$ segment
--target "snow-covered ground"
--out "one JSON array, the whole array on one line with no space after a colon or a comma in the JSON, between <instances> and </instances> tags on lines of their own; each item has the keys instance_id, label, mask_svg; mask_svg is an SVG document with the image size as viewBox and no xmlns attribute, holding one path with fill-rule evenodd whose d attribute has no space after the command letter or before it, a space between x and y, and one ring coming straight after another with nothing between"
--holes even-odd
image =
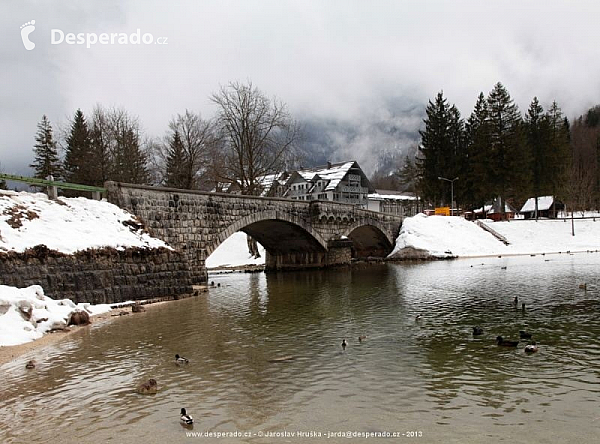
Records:
<instances>
[{"instance_id":1,"label":"snow-covered ground","mask_svg":"<svg viewBox=\"0 0 600 444\"><path fill-rule=\"evenodd\" d=\"M77 310L86 311L90 315L95 315L110 311L110 304L93 305L85 303L76 305L70 299L54 300L44 295L42 287L35 285L21 289L13 287L0 285L0 346L19 345L40 338L45 333L53 329L61 329L66 327L72 312Z\"/></svg>"},{"instance_id":2,"label":"snow-covered ground","mask_svg":"<svg viewBox=\"0 0 600 444\"><path fill-rule=\"evenodd\" d=\"M508 241L510 245L506 245L491 234L475 224L460 217L438 216L427 216L420 214L404 220L404 221L394 249L390 257L398 256L405 249L423 250L435 257L465 257L493 255L551 253L573 251L600 250L600 219L575 220L575 237L571 233L571 222L559 220L517 220L505 222L482 221L488 226Z\"/></svg>"},{"instance_id":3,"label":"snow-covered ground","mask_svg":"<svg viewBox=\"0 0 600 444\"><path fill-rule=\"evenodd\" d=\"M20 252L37 245L45 245L50 249L68 254L91 248L112 247L116 248L139 247L155 248L168 246L162 241L124 224L134 222L133 216L116 206L104 201L98 201L82 198L62 198L58 201L49 200L45 194L24 192L0 191L0 252L13 251Z\"/></svg>"},{"instance_id":4,"label":"snow-covered ground","mask_svg":"<svg viewBox=\"0 0 600 444\"><path fill-rule=\"evenodd\" d=\"M247 242L247 235L242 232L236 232L221 244L207 259L205 264L207 268L228 267L232 267L244 265L261 265L265 263L265 251L261 244L257 244L261 257L257 259L253 258L249 254Z\"/></svg>"}]
</instances>

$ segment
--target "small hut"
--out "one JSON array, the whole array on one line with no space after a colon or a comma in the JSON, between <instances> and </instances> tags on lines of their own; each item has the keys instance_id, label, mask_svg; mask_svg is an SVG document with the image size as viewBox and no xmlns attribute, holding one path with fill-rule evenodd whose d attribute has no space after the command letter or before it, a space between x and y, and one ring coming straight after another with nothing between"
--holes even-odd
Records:
<instances>
[{"instance_id":1,"label":"small hut","mask_svg":"<svg viewBox=\"0 0 600 444\"><path fill-rule=\"evenodd\" d=\"M537 198L538 202L538 211L537 218L556 218L559 211L564 211L564 204L556 200L554 196L543 196ZM529 198L520 210L520 214L522 214L525 219L532 219L536 217L535 210L535 198Z\"/></svg>"}]
</instances>

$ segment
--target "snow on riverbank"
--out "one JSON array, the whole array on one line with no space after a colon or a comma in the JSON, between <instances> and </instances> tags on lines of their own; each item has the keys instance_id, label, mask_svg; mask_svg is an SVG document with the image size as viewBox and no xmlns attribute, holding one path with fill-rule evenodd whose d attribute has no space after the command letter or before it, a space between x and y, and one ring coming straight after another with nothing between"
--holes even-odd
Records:
<instances>
[{"instance_id":1,"label":"snow on riverbank","mask_svg":"<svg viewBox=\"0 0 600 444\"><path fill-rule=\"evenodd\" d=\"M262 245L258 244L258 249L261 255L257 260L249 255L247 240L247 235L242 232L236 232L222 243L206 260L206 268L231 267L246 265L261 265L265 263L265 251Z\"/></svg>"},{"instance_id":2,"label":"snow on riverbank","mask_svg":"<svg viewBox=\"0 0 600 444\"><path fill-rule=\"evenodd\" d=\"M600 250L600 219L595 221L593 219L575 220L575 236L571 236L571 222L560 220L515 220L508 222L482 221L489 227L508 240L509 245L505 245L495 237L475 224L460 217L438 216L427 216L420 214L413 217L405 219L393 251L390 255L391 258L412 257L417 251L437 258L452 257L467 257L493 255L551 253L573 251Z\"/></svg>"},{"instance_id":3,"label":"snow on riverbank","mask_svg":"<svg viewBox=\"0 0 600 444\"><path fill-rule=\"evenodd\" d=\"M50 249L69 254L85 249L108 247L119 248L136 247L149 248L168 247L163 241L153 238L148 234L136 229L134 217L118 207L105 201L98 201L82 198L61 198L57 201L49 200L46 195L39 193L0 191L0 252L13 251L20 252L37 245L45 245Z\"/></svg>"},{"instance_id":4,"label":"snow on riverbank","mask_svg":"<svg viewBox=\"0 0 600 444\"><path fill-rule=\"evenodd\" d=\"M73 312L78 311L85 311L91 316L107 312L111 309L109 304L93 305L85 303L76 305L70 299L54 300L44 295L42 287L35 285L21 289L13 287L0 285L0 346L9 346L22 344L40 338L47 332L53 329L62 329L66 327Z\"/></svg>"}]
</instances>

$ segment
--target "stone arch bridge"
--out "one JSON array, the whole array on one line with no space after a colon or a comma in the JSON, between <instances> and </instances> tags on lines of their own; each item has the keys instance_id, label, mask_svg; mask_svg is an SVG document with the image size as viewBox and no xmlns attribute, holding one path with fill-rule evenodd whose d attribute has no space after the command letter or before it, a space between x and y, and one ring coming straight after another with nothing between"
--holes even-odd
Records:
<instances>
[{"instance_id":1,"label":"stone arch bridge","mask_svg":"<svg viewBox=\"0 0 600 444\"><path fill-rule=\"evenodd\" d=\"M287 199L248 196L145 186L114 182L106 182L108 201L135 214L146 226L152 235L159 238L186 255L192 269L196 283L207 282L205 260L220 244L235 232L242 231L250 235L265 247L267 254L265 266L266 270L278 270L299 268L322 267L349 263L352 258L383 257L391 252L402 221L402 217L360 209L353 205L324 201L299 201Z\"/></svg>"}]
</instances>

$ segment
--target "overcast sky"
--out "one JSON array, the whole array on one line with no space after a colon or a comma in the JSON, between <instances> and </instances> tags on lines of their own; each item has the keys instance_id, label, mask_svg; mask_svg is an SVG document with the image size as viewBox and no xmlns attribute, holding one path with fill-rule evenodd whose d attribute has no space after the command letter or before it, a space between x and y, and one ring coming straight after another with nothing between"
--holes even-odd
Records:
<instances>
[{"instance_id":1,"label":"overcast sky","mask_svg":"<svg viewBox=\"0 0 600 444\"><path fill-rule=\"evenodd\" d=\"M555 99L570 118L600 102L600 1L493 1L426 1L353 1L345 0L297 1L275 0L156 1L110 0L92 2L3 0L0 4L0 162L5 172L28 174L37 123L45 113L55 127L64 126L77 108L89 113L95 104L121 106L139 117L148 136L163 136L171 116L188 108L210 118L216 110L207 97L231 80L251 80L259 89L286 102L295 118L359 123L365 119L411 131L421 126L420 115L415 116L440 89L467 117L480 90L487 94L498 80L505 85L523 112L535 95L545 107ZM59 29L66 33L135 33L138 28L155 39L167 37L167 45L86 45L51 44L51 29ZM376 141L369 136L371 125L366 125L361 136L342 154L366 161ZM20 26L35 19L35 28L28 37L36 46L32 51L24 49Z\"/></svg>"}]
</instances>

